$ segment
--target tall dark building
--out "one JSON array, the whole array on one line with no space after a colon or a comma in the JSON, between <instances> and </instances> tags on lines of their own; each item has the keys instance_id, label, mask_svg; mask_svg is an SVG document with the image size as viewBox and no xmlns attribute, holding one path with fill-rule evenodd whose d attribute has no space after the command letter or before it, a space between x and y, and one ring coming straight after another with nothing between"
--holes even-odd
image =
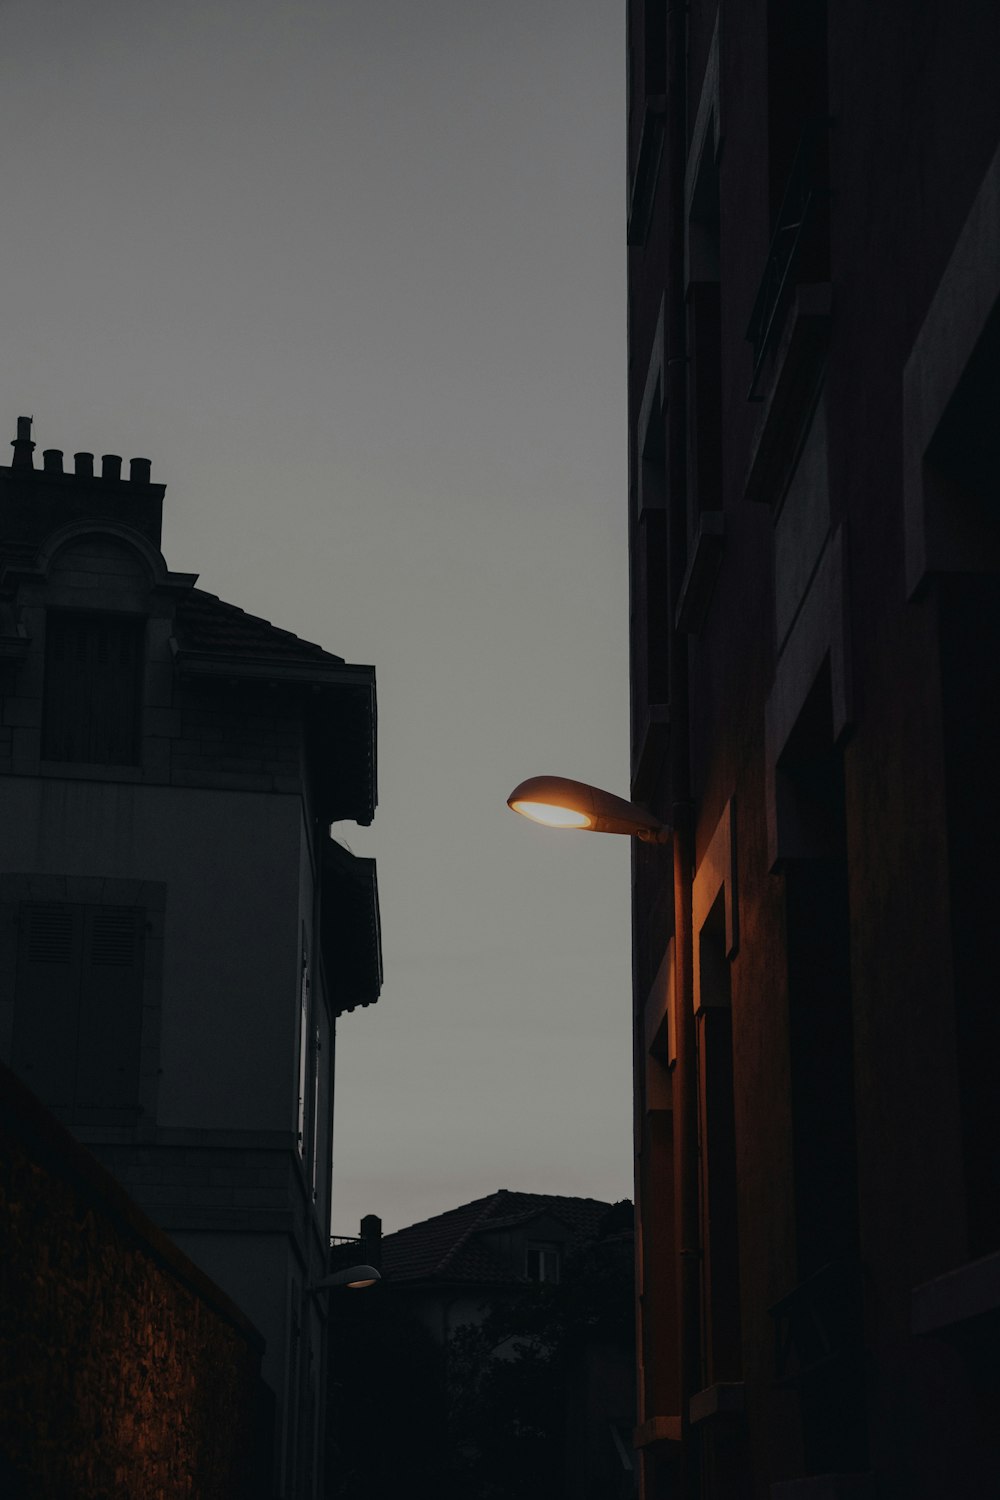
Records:
<instances>
[{"instance_id":1,"label":"tall dark building","mask_svg":"<svg viewBox=\"0 0 1000 1500\"><path fill-rule=\"evenodd\" d=\"M633 869L640 1404L637 1433L643 1496L752 1500L993 1496L1000 1467L1000 1004L992 941L998 895L1000 711L1000 8L983 0L873 5L860 0L628 1L629 428L633 796L675 827L673 846L636 845Z\"/></svg>"}]
</instances>

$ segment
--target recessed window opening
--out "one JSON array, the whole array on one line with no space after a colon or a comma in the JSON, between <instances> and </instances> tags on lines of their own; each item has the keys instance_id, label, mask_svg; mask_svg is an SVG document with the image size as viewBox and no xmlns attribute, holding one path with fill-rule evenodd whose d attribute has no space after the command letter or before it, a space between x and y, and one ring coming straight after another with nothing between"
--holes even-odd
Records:
<instances>
[{"instance_id":1,"label":"recessed window opening","mask_svg":"<svg viewBox=\"0 0 1000 1500\"><path fill-rule=\"evenodd\" d=\"M937 581L952 955L968 1253L970 1260L1000 1250L1000 1167L996 1147L1000 1132L1000 1096L995 1075L1000 1048L1000 1007L996 1004L995 915L996 880L990 877L1000 839L1000 805L996 793L996 770L1000 755L1000 464L1000 309L992 315L947 408L927 454L949 525L964 539L979 571L942 574Z\"/></svg>"},{"instance_id":2,"label":"recessed window opening","mask_svg":"<svg viewBox=\"0 0 1000 1500\"><path fill-rule=\"evenodd\" d=\"M138 1117L144 968L145 910L137 907L67 903L23 902L19 909L12 1060L15 1071L64 1123L131 1124Z\"/></svg>"},{"instance_id":3,"label":"recessed window opening","mask_svg":"<svg viewBox=\"0 0 1000 1500\"><path fill-rule=\"evenodd\" d=\"M647 96L663 95L666 90L666 29L667 7L666 0L648 0L643 9L644 21L644 53L645 89Z\"/></svg>"},{"instance_id":4,"label":"recessed window opening","mask_svg":"<svg viewBox=\"0 0 1000 1500\"><path fill-rule=\"evenodd\" d=\"M788 860L785 870L786 932L794 1206L798 1277L790 1319L791 1341L796 1351L804 1455L809 1474L867 1468L863 1314L859 1275L857 1155L855 1119L847 834L842 753L833 741L830 672L827 661L811 689L778 767L798 816L803 857Z\"/></svg>"},{"instance_id":5,"label":"recessed window opening","mask_svg":"<svg viewBox=\"0 0 1000 1500\"><path fill-rule=\"evenodd\" d=\"M540 1283L556 1284L560 1281L561 1263L560 1246L550 1242L529 1242L526 1248L525 1273L528 1279Z\"/></svg>"},{"instance_id":6,"label":"recessed window opening","mask_svg":"<svg viewBox=\"0 0 1000 1500\"><path fill-rule=\"evenodd\" d=\"M701 1215L703 1259L702 1339L704 1385L741 1379L741 1333L737 1207L737 1187L730 964L726 949L725 889L721 888L699 935L700 990L697 1035L698 1060Z\"/></svg>"},{"instance_id":7,"label":"recessed window opening","mask_svg":"<svg viewBox=\"0 0 1000 1500\"><path fill-rule=\"evenodd\" d=\"M46 624L45 677L43 706L42 759L61 762L128 765L139 763L141 691L144 651L145 619L131 615L76 611L48 610Z\"/></svg>"},{"instance_id":8,"label":"recessed window opening","mask_svg":"<svg viewBox=\"0 0 1000 1500\"><path fill-rule=\"evenodd\" d=\"M711 135L710 131L697 176L691 207L688 230L689 263L688 308L689 385L688 516L689 536L697 534L698 512L722 509L722 403L720 261L720 189L718 168L711 156Z\"/></svg>"}]
</instances>

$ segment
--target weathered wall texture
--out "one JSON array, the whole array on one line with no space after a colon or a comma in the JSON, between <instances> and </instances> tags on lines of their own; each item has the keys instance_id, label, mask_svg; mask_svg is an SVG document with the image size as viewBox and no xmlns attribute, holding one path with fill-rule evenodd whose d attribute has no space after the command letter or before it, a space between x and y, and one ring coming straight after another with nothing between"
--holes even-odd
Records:
<instances>
[{"instance_id":1,"label":"weathered wall texture","mask_svg":"<svg viewBox=\"0 0 1000 1500\"><path fill-rule=\"evenodd\" d=\"M250 1323L137 1209L108 1175L4 1068L0 1073L0 1485L4 1497L56 1497L72 1500L127 1496L132 1500L165 1500L188 1495L206 1500L255 1495L254 1473L267 1472L254 1445L261 1442L260 1338Z\"/></svg>"}]
</instances>

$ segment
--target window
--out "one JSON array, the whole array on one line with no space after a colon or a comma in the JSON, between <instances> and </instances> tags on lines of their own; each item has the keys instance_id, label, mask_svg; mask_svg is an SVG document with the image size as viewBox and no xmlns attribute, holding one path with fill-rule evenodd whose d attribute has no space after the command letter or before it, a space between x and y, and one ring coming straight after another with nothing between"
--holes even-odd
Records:
<instances>
[{"instance_id":1,"label":"window","mask_svg":"<svg viewBox=\"0 0 1000 1500\"><path fill-rule=\"evenodd\" d=\"M139 723L145 621L135 616L49 610L47 617L42 747L42 759L67 762L128 765L139 762Z\"/></svg>"},{"instance_id":2,"label":"window","mask_svg":"<svg viewBox=\"0 0 1000 1500\"><path fill-rule=\"evenodd\" d=\"M22 902L18 914L18 942L12 1058L14 1070L58 1117L69 1123L130 1123L137 1117L146 911L138 907L65 903Z\"/></svg>"},{"instance_id":3,"label":"window","mask_svg":"<svg viewBox=\"0 0 1000 1500\"><path fill-rule=\"evenodd\" d=\"M647 0L644 9L644 53L645 91L647 95L660 95L666 92L667 19L667 0Z\"/></svg>"},{"instance_id":4,"label":"window","mask_svg":"<svg viewBox=\"0 0 1000 1500\"><path fill-rule=\"evenodd\" d=\"M303 950L301 963L300 994L298 1085L296 1140L299 1156L305 1160L306 1148L306 1115L308 1084L309 1040L309 1010L310 980L307 953Z\"/></svg>"},{"instance_id":5,"label":"window","mask_svg":"<svg viewBox=\"0 0 1000 1500\"><path fill-rule=\"evenodd\" d=\"M319 1155L320 1079L321 1035L319 1024L313 1026L313 1040L311 1061L312 1073L312 1112L310 1146L311 1178L312 1202L318 1201L318 1177Z\"/></svg>"},{"instance_id":6,"label":"window","mask_svg":"<svg viewBox=\"0 0 1000 1500\"><path fill-rule=\"evenodd\" d=\"M940 506L940 534L957 536L975 559L963 557L968 571L943 572L936 582L939 628L941 715L944 746L952 957L968 1255L974 1259L1000 1250L1000 1169L996 1147L1000 1118L1000 1095L996 1083L996 1064L1000 1049L1000 1009L996 1001L995 917L997 884L993 870L1000 824L996 779L1000 742L997 705L1000 688L1000 527L995 498L1000 492L1000 444L995 417L1000 389L1000 310L991 315L946 408L925 458Z\"/></svg>"},{"instance_id":7,"label":"window","mask_svg":"<svg viewBox=\"0 0 1000 1500\"><path fill-rule=\"evenodd\" d=\"M803 857L786 859L784 866L792 1166L798 1285L771 1310L776 1322L777 1379L794 1381L798 1391L805 1472L864 1471L868 1466L865 1384L864 1312L860 1264L847 824L842 750L834 737L830 667L826 663L813 684L780 757L778 771L796 811Z\"/></svg>"},{"instance_id":8,"label":"window","mask_svg":"<svg viewBox=\"0 0 1000 1500\"><path fill-rule=\"evenodd\" d=\"M556 1284L560 1279L560 1249L555 1243L529 1242L526 1248L526 1276L534 1282Z\"/></svg>"}]
</instances>

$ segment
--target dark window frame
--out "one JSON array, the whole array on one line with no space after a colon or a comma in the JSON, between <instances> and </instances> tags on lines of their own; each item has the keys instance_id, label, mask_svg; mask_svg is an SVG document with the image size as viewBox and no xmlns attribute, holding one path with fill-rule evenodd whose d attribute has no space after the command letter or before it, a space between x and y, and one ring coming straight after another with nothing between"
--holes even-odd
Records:
<instances>
[{"instance_id":1,"label":"dark window frame","mask_svg":"<svg viewBox=\"0 0 1000 1500\"><path fill-rule=\"evenodd\" d=\"M47 611L41 752L41 760L55 763L136 766L141 761L143 689L145 667L146 615L127 612L52 608Z\"/></svg>"},{"instance_id":2,"label":"dark window frame","mask_svg":"<svg viewBox=\"0 0 1000 1500\"><path fill-rule=\"evenodd\" d=\"M64 1123L79 1125L132 1125L141 1116L142 1060L148 912L142 905L29 899L19 902L12 1059L15 1070Z\"/></svg>"}]
</instances>

